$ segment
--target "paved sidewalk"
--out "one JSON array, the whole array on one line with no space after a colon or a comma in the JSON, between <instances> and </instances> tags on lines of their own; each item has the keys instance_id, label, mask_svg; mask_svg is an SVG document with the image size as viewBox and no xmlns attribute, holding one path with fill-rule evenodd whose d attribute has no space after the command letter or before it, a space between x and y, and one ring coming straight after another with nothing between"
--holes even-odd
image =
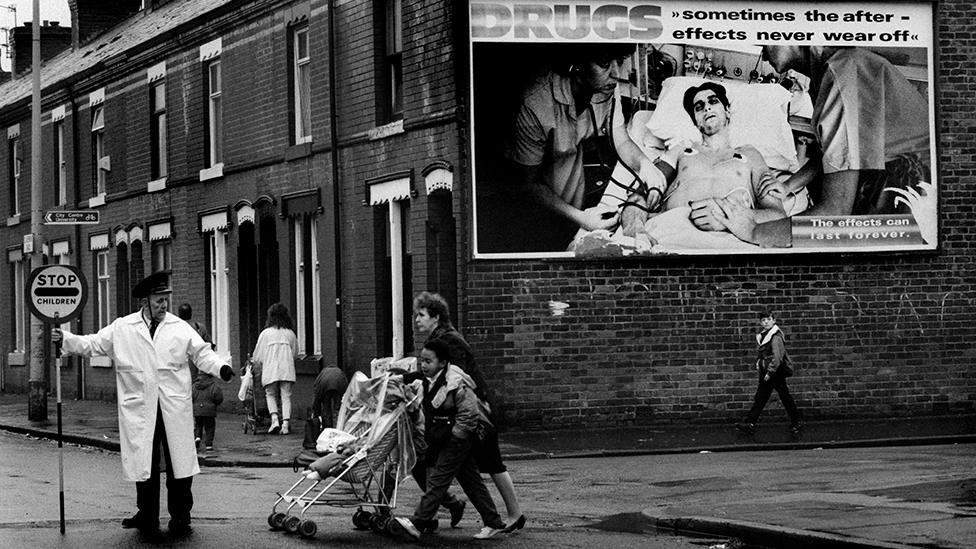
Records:
<instances>
[{"instance_id":1,"label":"paved sidewalk","mask_svg":"<svg viewBox=\"0 0 976 549\"><path fill-rule=\"evenodd\" d=\"M960 444L976 444L976 415L876 420L819 422L808 423L800 439L791 439L786 423L764 423L753 438L737 433L730 424L686 424L586 431L506 432L501 435L502 451L507 460L681 454L716 454L715 459L726 459L730 465L746 456L742 451L773 450L820 450L931 445L946 454L946 464L956 466ZM919 538L908 529L900 541L884 523L905 524L915 511L897 506L871 506L869 523L878 527L851 530L851 521L864 521L864 507L834 496L792 500L785 507L789 512L775 514L775 520L749 506L714 505L696 508L650 508L643 513L658 528L741 538L753 544L792 548L869 547L914 547ZM266 426L256 434L243 432L240 405L235 398L223 406L218 418L214 451L200 453L201 466L287 467L301 450L304 420L293 420L293 433L285 436L265 434ZM120 446L115 402L69 400L62 403L63 441L117 451ZM938 491L934 498L942 506L930 511L953 526L944 544L920 545L924 547L976 548L976 458L970 449L966 477L954 489ZM27 394L0 393L0 429L49 439L57 436L56 399L48 399L48 421L32 422L27 419ZM821 482L844 483L845 467L836 467L824 478L807 479L812 487ZM723 486L723 501L735 501L746 487ZM898 496L910 501L911 492ZM775 451L758 455L775 457Z\"/></svg>"}]
</instances>

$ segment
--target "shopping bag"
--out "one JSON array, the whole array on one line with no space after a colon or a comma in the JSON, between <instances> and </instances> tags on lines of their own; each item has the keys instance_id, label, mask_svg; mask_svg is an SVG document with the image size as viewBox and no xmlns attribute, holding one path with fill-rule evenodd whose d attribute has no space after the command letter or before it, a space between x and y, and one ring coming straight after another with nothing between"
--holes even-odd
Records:
<instances>
[{"instance_id":1,"label":"shopping bag","mask_svg":"<svg viewBox=\"0 0 976 549\"><path fill-rule=\"evenodd\" d=\"M243 402L246 399L248 390L250 390L252 385L252 372L250 364L246 370L244 375L241 378L241 385L239 390L238 395L239 400Z\"/></svg>"}]
</instances>

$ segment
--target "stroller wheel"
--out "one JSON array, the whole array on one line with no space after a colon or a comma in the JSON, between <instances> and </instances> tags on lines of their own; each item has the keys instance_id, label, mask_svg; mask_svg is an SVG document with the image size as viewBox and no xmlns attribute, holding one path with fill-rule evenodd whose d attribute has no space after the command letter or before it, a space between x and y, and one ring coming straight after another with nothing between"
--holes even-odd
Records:
<instances>
[{"instance_id":1,"label":"stroller wheel","mask_svg":"<svg viewBox=\"0 0 976 549\"><path fill-rule=\"evenodd\" d=\"M395 538L405 537L406 531L399 521L390 519L386 521L385 529L386 533Z\"/></svg>"},{"instance_id":2,"label":"stroller wheel","mask_svg":"<svg viewBox=\"0 0 976 549\"><path fill-rule=\"evenodd\" d=\"M286 516L284 513L279 512L275 512L268 516L268 522L273 530L279 530L283 528L284 523Z\"/></svg>"},{"instance_id":3,"label":"stroller wheel","mask_svg":"<svg viewBox=\"0 0 976 549\"><path fill-rule=\"evenodd\" d=\"M390 522L390 518L386 516L378 515L374 515L370 525L371 529L376 533L382 533L386 530L386 525Z\"/></svg>"},{"instance_id":4,"label":"stroller wheel","mask_svg":"<svg viewBox=\"0 0 976 549\"><path fill-rule=\"evenodd\" d=\"M294 534L298 533L301 520L298 516L292 515L286 518L283 525L285 531L290 534Z\"/></svg>"},{"instance_id":5,"label":"stroller wheel","mask_svg":"<svg viewBox=\"0 0 976 549\"><path fill-rule=\"evenodd\" d=\"M353 515L352 519L354 526L357 530L367 530L370 528L370 524L372 515L371 513L362 509L358 509Z\"/></svg>"},{"instance_id":6,"label":"stroller wheel","mask_svg":"<svg viewBox=\"0 0 976 549\"><path fill-rule=\"evenodd\" d=\"M314 537L317 531L317 526L314 521L308 520L304 520L306 521L301 521L298 527L298 532L301 537L306 538L310 538Z\"/></svg>"}]
</instances>

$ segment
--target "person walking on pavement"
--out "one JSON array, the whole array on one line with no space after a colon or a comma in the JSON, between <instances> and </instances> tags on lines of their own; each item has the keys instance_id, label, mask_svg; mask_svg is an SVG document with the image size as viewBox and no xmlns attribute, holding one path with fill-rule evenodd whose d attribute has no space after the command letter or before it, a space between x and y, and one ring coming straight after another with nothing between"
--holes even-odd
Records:
<instances>
[{"instance_id":1,"label":"person walking on pavement","mask_svg":"<svg viewBox=\"0 0 976 549\"><path fill-rule=\"evenodd\" d=\"M226 382L232 378L233 370L190 325L168 312L170 289L168 272L155 272L135 285L132 295L140 301L140 310L114 321L94 334L75 335L54 327L51 332L52 342L63 342L64 353L86 356L107 356L112 359L116 371L120 442L124 479L136 483L138 513L122 521L123 528L136 528L148 535L159 530L160 487L159 483L161 453L166 461L167 504L170 515L169 530L172 535L183 536L191 532L192 478L200 471L194 442L190 371L188 363L192 359L201 371L218 375Z\"/></svg>"},{"instance_id":2,"label":"person walking on pavement","mask_svg":"<svg viewBox=\"0 0 976 549\"><path fill-rule=\"evenodd\" d=\"M483 404L476 396L474 381L458 367L450 363L448 344L442 340L432 340L425 344L420 357L420 369L424 377L422 404L425 418L426 462L429 468L425 490L412 518L400 518L396 519L414 539L420 539L422 531L431 531L436 523L435 514L455 477L482 517L484 528L473 537L477 539L488 539L503 531L505 526L480 475L472 449L478 435L490 422Z\"/></svg>"},{"instance_id":3,"label":"person walking on pavement","mask_svg":"<svg viewBox=\"0 0 976 549\"><path fill-rule=\"evenodd\" d=\"M223 401L223 394L219 386L215 385L215 380L213 376L204 372L199 372L193 384L192 395L194 411L195 437L197 445L202 442L207 451L212 451L215 431L217 408Z\"/></svg>"},{"instance_id":4,"label":"person walking on pavement","mask_svg":"<svg viewBox=\"0 0 976 549\"><path fill-rule=\"evenodd\" d=\"M348 385L348 379L339 367L330 363L320 371L313 383L313 396L312 414L321 418L323 427L335 427L336 422L343 395Z\"/></svg>"},{"instance_id":5,"label":"person walking on pavement","mask_svg":"<svg viewBox=\"0 0 976 549\"><path fill-rule=\"evenodd\" d=\"M257 343L252 354L252 360L261 371L261 383L265 390L267 406L272 418L268 433L272 434L280 432L283 436L290 433L291 402L292 386L296 380L296 374L294 361L299 349L293 322L286 306L279 302L271 305L268 310L265 328L259 335ZM281 403L280 414L278 404L279 394Z\"/></svg>"},{"instance_id":6,"label":"person walking on pavement","mask_svg":"<svg viewBox=\"0 0 976 549\"><path fill-rule=\"evenodd\" d=\"M190 305L185 302L178 307L177 316L181 319L190 324L205 341L211 344L211 347L215 350L217 349L213 344L208 331L204 325L197 321L192 319L192 309ZM195 365L191 360L190 365L192 378L196 379L198 371Z\"/></svg>"},{"instance_id":7,"label":"person walking on pavement","mask_svg":"<svg viewBox=\"0 0 976 549\"><path fill-rule=\"evenodd\" d=\"M745 420L735 425L737 429L748 434L754 434L759 417L773 391L777 392L791 422L791 434L798 436L802 428L799 411L787 385L786 378L793 375L792 363L785 346L785 337L780 329L772 312L763 312L760 320L761 330L756 336L758 347L758 354L756 365L759 375L759 384L754 398L754 402Z\"/></svg>"},{"instance_id":8,"label":"person walking on pavement","mask_svg":"<svg viewBox=\"0 0 976 549\"><path fill-rule=\"evenodd\" d=\"M415 324L419 334L427 334L427 342L438 340L443 341L449 348L449 362L461 368L476 384L475 395L491 408L491 402L487 383L475 360L471 347L451 322L449 308L445 299L437 293L422 292L415 297L413 305ZM477 460L478 467L481 472L490 475L505 504L507 515L507 521L504 529L506 533L522 529L527 519L522 513L511 476L502 460L495 426L493 426L485 432L484 438L476 442L473 452ZM457 523L452 520L452 525Z\"/></svg>"}]
</instances>

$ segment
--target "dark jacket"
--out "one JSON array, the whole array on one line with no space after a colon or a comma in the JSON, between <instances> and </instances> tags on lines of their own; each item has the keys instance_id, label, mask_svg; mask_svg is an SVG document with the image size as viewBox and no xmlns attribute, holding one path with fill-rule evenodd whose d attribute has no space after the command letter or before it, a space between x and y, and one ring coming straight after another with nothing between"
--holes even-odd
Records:
<instances>
[{"instance_id":1,"label":"dark jacket","mask_svg":"<svg viewBox=\"0 0 976 549\"><path fill-rule=\"evenodd\" d=\"M347 389L348 384L348 380L345 374L340 368L333 366L328 366L320 371L313 383L313 402L312 409L314 414L322 414L321 407L324 401L327 392L337 392L341 397Z\"/></svg>"},{"instance_id":2,"label":"dark jacket","mask_svg":"<svg viewBox=\"0 0 976 549\"><path fill-rule=\"evenodd\" d=\"M447 344L450 354L450 363L455 365L462 369L475 382L475 393L478 398L485 402L490 404L489 390L485 379L476 362L471 348L463 337L452 325L439 326L433 330L427 338L427 342L435 340L442 340Z\"/></svg>"},{"instance_id":3,"label":"dark jacket","mask_svg":"<svg viewBox=\"0 0 976 549\"><path fill-rule=\"evenodd\" d=\"M215 417L217 414L217 407L223 400L223 395L221 389L215 383L215 378L209 374L199 373L196 378L193 385L192 392L194 416L201 417Z\"/></svg>"},{"instance_id":4,"label":"dark jacket","mask_svg":"<svg viewBox=\"0 0 976 549\"><path fill-rule=\"evenodd\" d=\"M762 332L757 335L757 366L760 370L772 376L782 369L784 376L788 377L793 375L792 362L786 350L785 343L785 338L781 330L775 326L769 330L773 332L771 336L767 337L768 332Z\"/></svg>"}]
</instances>

